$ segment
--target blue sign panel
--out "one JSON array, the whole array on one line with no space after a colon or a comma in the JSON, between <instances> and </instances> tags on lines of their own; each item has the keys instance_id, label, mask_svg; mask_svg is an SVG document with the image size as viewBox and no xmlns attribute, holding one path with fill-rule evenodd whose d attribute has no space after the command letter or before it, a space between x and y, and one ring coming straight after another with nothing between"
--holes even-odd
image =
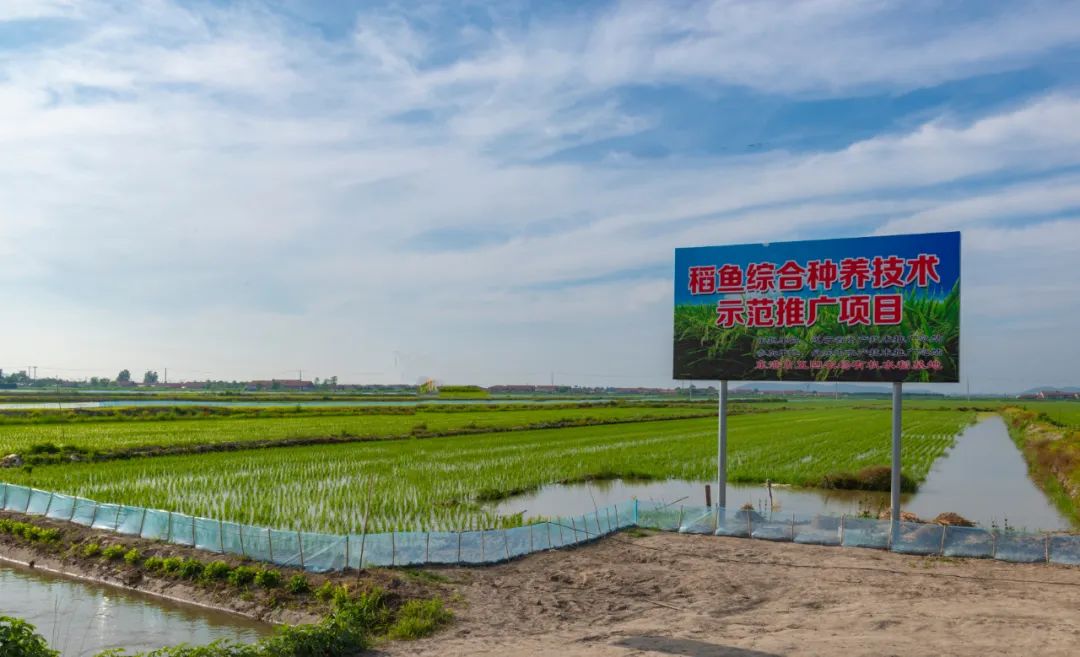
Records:
<instances>
[{"instance_id":1,"label":"blue sign panel","mask_svg":"<svg viewBox=\"0 0 1080 657\"><path fill-rule=\"evenodd\" d=\"M675 250L674 378L706 380L958 382L959 378L960 321L960 236L959 232L686 248Z\"/></svg>"}]
</instances>

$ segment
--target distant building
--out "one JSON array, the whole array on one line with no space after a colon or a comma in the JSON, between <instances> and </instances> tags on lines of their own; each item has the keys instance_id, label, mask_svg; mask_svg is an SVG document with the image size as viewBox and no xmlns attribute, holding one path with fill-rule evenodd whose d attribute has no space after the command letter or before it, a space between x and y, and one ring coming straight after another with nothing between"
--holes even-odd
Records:
<instances>
[{"instance_id":1,"label":"distant building","mask_svg":"<svg viewBox=\"0 0 1080 657\"><path fill-rule=\"evenodd\" d=\"M1024 394L1018 396L1019 399L1032 400L1080 400L1080 393L1076 392L1072 392L1055 390L1042 390L1037 392Z\"/></svg>"},{"instance_id":2,"label":"distant building","mask_svg":"<svg viewBox=\"0 0 1080 657\"><path fill-rule=\"evenodd\" d=\"M245 390L250 391L272 391L277 390L300 391L314 390L315 388L313 381L294 379L273 379L271 380L255 380L251 381L245 386Z\"/></svg>"}]
</instances>

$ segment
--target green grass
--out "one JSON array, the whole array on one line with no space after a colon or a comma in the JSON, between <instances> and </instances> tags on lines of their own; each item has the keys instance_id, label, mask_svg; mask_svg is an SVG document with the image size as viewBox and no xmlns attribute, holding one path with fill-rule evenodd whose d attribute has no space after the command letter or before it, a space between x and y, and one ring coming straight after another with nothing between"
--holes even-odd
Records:
<instances>
[{"instance_id":1,"label":"green grass","mask_svg":"<svg viewBox=\"0 0 1080 657\"><path fill-rule=\"evenodd\" d=\"M8 481L108 502L145 506L257 525L335 533L413 529L450 530L520 524L520 516L498 518L481 500L493 500L555 482L622 477L709 481L715 474L716 419L711 418L473 435L418 440L382 441L161 457L104 463L50 465L2 473ZM827 474L890 462L890 416L887 410L812 409L732 416L729 420L729 477L733 482L772 481L815 485ZM905 415L904 472L915 481L923 481L935 459L952 444L956 433L974 418L974 413L912 410Z\"/></svg>"},{"instance_id":2,"label":"green grass","mask_svg":"<svg viewBox=\"0 0 1080 657\"><path fill-rule=\"evenodd\" d=\"M361 414L329 415L303 412L279 417L168 420L112 421L40 424L36 423L0 426L0 454L32 452L46 445L101 452L152 447L170 447L337 436L380 438L408 436L413 434L504 429L549 423L581 421L611 422L699 416L713 412L710 408L692 407L603 406L579 408L534 408L515 410L449 411L418 411L413 414Z\"/></svg>"},{"instance_id":3,"label":"green grass","mask_svg":"<svg viewBox=\"0 0 1080 657\"><path fill-rule=\"evenodd\" d=\"M810 355L815 348L857 348L889 345L835 345L814 343L816 336L871 337L921 334L925 336L941 335L941 342L932 344L925 340L905 346L924 348L942 347L946 353L939 358L944 368L935 373L929 370L911 371L903 381L956 381L959 353L960 302L959 283L943 298L909 295L904 298L903 323L897 326L849 326L838 323L839 309L833 305L822 309L814 326L782 328L717 327L715 305L678 305L674 312L675 370L678 378L714 380L719 367L733 373L728 378L735 380L805 380L808 376L819 381L835 380L841 372L840 368L789 372L780 371L766 372L755 370L758 348L779 348L759 343L758 339L765 336L796 338L799 342L785 347L802 353L794 360L816 360ZM883 373L864 371L862 381L894 380ZM840 358L830 357L815 359L838 362ZM851 378L856 372L848 371L844 375ZM920 358L911 357L913 363Z\"/></svg>"},{"instance_id":4,"label":"green grass","mask_svg":"<svg viewBox=\"0 0 1080 657\"><path fill-rule=\"evenodd\" d=\"M452 614L446 609L442 600L435 598L423 600L416 599L407 601L398 610L395 620L388 630L387 634L388 638L396 640L413 640L430 635L452 619Z\"/></svg>"},{"instance_id":5,"label":"green grass","mask_svg":"<svg viewBox=\"0 0 1080 657\"><path fill-rule=\"evenodd\" d=\"M1032 402L1024 401L1017 405L1044 415L1052 422L1058 426L1076 429L1080 429L1080 401L1038 401Z\"/></svg>"}]
</instances>

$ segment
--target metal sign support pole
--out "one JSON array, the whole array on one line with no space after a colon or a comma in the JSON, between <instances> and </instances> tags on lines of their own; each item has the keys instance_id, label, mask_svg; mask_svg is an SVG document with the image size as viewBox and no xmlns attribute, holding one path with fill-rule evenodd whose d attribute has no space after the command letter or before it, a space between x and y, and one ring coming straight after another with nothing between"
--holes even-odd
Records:
<instances>
[{"instance_id":1,"label":"metal sign support pole","mask_svg":"<svg viewBox=\"0 0 1080 657\"><path fill-rule=\"evenodd\" d=\"M728 382L724 380L720 381L718 414L719 418L718 441L718 457L717 461L718 477L717 502L718 508L726 508L727 457L727 416Z\"/></svg>"},{"instance_id":2,"label":"metal sign support pole","mask_svg":"<svg viewBox=\"0 0 1080 657\"><path fill-rule=\"evenodd\" d=\"M892 460L891 483L891 499L892 541L898 535L899 525L901 518L900 500L901 478L901 441L902 419L902 382L894 382L892 389Z\"/></svg>"}]
</instances>

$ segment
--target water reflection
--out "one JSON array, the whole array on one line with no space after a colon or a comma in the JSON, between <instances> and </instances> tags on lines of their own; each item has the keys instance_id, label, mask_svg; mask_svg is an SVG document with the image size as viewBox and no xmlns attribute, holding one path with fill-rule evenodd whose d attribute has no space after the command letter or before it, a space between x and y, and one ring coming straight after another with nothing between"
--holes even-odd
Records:
<instances>
[{"instance_id":1,"label":"water reflection","mask_svg":"<svg viewBox=\"0 0 1080 657\"><path fill-rule=\"evenodd\" d=\"M144 651L185 642L198 646L223 637L249 643L271 632L271 626L234 615L173 603L155 598L51 575L38 570L31 570L0 563L0 614L22 618L36 626L38 632L65 657L88 657L106 649L115 648Z\"/></svg>"},{"instance_id":2,"label":"water reflection","mask_svg":"<svg viewBox=\"0 0 1080 657\"><path fill-rule=\"evenodd\" d=\"M985 527L1005 525L1029 529L1071 529L1072 525L1028 478L1026 464L1010 438L1002 418L994 416L980 421L963 432L950 452L936 462L927 479L916 494L902 496L902 508L931 519L940 512L953 511ZM632 499L704 506L704 482L673 480L658 482L614 481L547 486L536 492L504 501L496 507L501 514L524 513L526 517L576 515ZM774 486L771 492L771 506L776 511L804 514L855 514L865 511L876 513L889 507L889 493L808 489ZM727 486L727 506L732 509L747 504L761 510L770 509L770 491L762 484Z\"/></svg>"}]
</instances>

